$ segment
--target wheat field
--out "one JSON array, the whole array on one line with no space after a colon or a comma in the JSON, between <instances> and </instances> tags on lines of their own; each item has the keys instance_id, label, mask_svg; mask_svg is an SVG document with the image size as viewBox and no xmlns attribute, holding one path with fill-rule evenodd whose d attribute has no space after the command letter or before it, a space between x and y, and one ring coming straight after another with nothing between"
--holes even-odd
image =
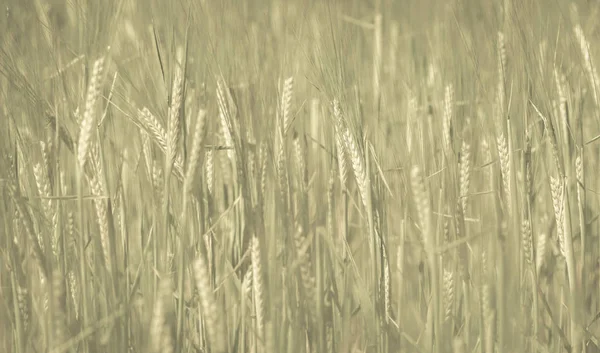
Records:
<instances>
[{"instance_id":1,"label":"wheat field","mask_svg":"<svg viewBox=\"0 0 600 353\"><path fill-rule=\"evenodd\" d=\"M600 79L596 67L600 62L600 5L597 1L533 0L523 1L261 0L139 0L3 0L0 31L0 352L300 353L600 352L600 178Z\"/></svg>"}]
</instances>

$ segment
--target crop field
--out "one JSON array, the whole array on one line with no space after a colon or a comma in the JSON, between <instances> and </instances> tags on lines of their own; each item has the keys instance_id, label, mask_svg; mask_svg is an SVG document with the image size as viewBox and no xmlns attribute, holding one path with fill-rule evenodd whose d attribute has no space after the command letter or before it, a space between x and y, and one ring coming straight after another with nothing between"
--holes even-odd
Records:
<instances>
[{"instance_id":1,"label":"crop field","mask_svg":"<svg viewBox=\"0 0 600 353\"><path fill-rule=\"evenodd\" d=\"M312 0L105 0L2 0L0 24L0 352L26 353L124 352L132 353L387 353L600 352L600 166L600 26L600 2L581 0L474 1Z\"/></svg>"}]
</instances>

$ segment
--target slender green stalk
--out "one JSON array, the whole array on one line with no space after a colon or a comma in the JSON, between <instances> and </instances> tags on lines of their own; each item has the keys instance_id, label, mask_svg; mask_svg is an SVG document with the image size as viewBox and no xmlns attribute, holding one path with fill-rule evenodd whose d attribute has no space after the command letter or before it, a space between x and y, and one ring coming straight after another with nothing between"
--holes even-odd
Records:
<instances>
[{"instance_id":1,"label":"slender green stalk","mask_svg":"<svg viewBox=\"0 0 600 353\"><path fill-rule=\"evenodd\" d=\"M565 256L567 264L568 279L570 292L570 308L571 330L571 344L573 348L573 352L580 352L582 345L582 336L580 331L579 314L580 310L579 307L581 299L579 295L579 291L577 282L576 265L573 246L570 210L568 192L566 188L567 183L565 181L564 198L563 204L564 210L564 230L565 252Z\"/></svg>"},{"instance_id":2,"label":"slender green stalk","mask_svg":"<svg viewBox=\"0 0 600 353\"><path fill-rule=\"evenodd\" d=\"M89 323L88 317L88 291L87 287L88 283L87 279L86 252L86 248L87 240L85 236L86 234L85 216L83 198L83 167L78 164L77 167L77 180L79 219L79 229L80 237L78 242L79 248L79 260L81 300L82 311L81 312L81 323L82 327L86 327ZM83 352L87 352L87 347L84 343Z\"/></svg>"}]
</instances>

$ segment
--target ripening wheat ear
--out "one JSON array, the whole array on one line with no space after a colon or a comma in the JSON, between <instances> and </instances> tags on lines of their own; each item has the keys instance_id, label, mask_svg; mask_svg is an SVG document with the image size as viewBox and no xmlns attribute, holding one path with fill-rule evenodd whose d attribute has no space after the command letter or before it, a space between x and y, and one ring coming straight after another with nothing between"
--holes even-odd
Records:
<instances>
[{"instance_id":1,"label":"ripening wheat ear","mask_svg":"<svg viewBox=\"0 0 600 353\"><path fill-rule=\"evenodd\" d=\"M143 153L146 170L147 176L151 182L152 170L153 160L152 156L152 152L150 143L150 139L148 135L145 131L141 131L142 151Z\"/></svg>"},{"instance_id":2,"label":"ripening wheat ear","mask_svg":"<svg viewBox=\"0 0 600 353\"><path fill-rule=\"evenodd\" d=\"M162 187L164 183L163 169L159 167L157 162L153 162L152 167L152 184L155 192L157 196L158 204L162 203L162 200L164 196L163 193Z\"/></svg>"},{"instance_id":3,"label":"ripening wheat ear","mask_svg":"<svg viewBox=\"0 0 600 353\"><path fill-rule=\"evenodd\" d=\"M527 264L533 268L535 258L534 253L533 240L531 226L530 222L527 218L522 221L521 234L522 232L523 250L525 259Z\"/></svg>"},{"instance_id":4,"label":"ripening wheat ear","mask_svg":"<svg viewBox=\"0 0 600 353\"><path fill-rule=\"evenodd\" d=\"M198 115L192 139L192 143L190 155L184 180L184 195L188 195L191 191L192 186L196 171L201 156L202 144L204 139L205 131L206 110L200 108Z\"/></svg>"},{"instance_id":5,"label":"ripening wheat ear","mask_svg":"<svg viewBox=\"0 0 600 353\"><path fill-rule=\"evenodd\" d=\"M342 134L346 154L347 154L351 162L357 184L364 207L368 207L369 203L368 198L369 187L370 187L369 177L366 172L364 157L361 149L356 139L350 131L345 125L343 119L343 115L338 101L334 99L333 106L337 126Z\"/></svg>"},{"instance_id":6,"label":"ripening wheat ear","mask_svg":"<svg viewBox=\"0 0 600 353\"><path fill-rule=\"evenodd\" d=\"M302 281L302 285L305 291L305 296L307 301L309 314L314 318L314 314L316 311L315 306L315 292L316 288L315 277L312 275L311 262L309 251L310 244L306 239L301 226L298 226L294 237L294 241L296 249L296 254L297 254L300 272L300 277Z\"/></svg>"},{"instance_id":7,"label":"ripening wheat ear","mask_svg":"<svg viewBox=\"0 0 600 353\"><path fill-rule=\"evenodd\" d=\"M227 155L232 162L234 161L235 153L233 148L234 144L230 123L232 123L232 118L228 102L228 98L225 85L221 80L217 80L217 89L216 93L217 97L217 101L219 109L219 117L220 125L224 140L226 146L232 147L227 151Z\"/></svg>"},{"instance_id":8,"label":"ripening wheat ear","mask_svg":"<svg viewBox=\"0 0 600 353\"><path fill-rule=\"evenodd\" d=\"M297 173L298 186L300 190L305 190L308 183L308 173L305 154L304 145L305 145L299 136L298 132L294 130L293 141L293 146L294 150L295 162Z\"/></svg>"},{"instance_id":9,"label":"ripening wheat ear","mask_svg":"<svg viewBox=\"0 0 600 353\"><path fill-rule=\"evenodd\" d=\"M498 151L500 159L500 165L503 187L506 202L509 214L511 213L510 204L509 198L511 193L510 178L510 161L509 156L508 145L504 133L501 132L497 138Z\"/></svg>"},{"instance_id":10,"label":"ripening wheat ear","mask_svg":"<svg viewBox=\"0 0 600 353\"><path fill-rule=\"evenodd\" d=\"M287 208L285 209L289 208L289 199L288 201L289 193L289 177L288 173L286 152L285 143L285 139L283 134L279 128L277 134L276 142L277 152L276 158L277 166L277 173L281 195L282 205Z\"/></svg>"},{"instance_id":11,"label":"ripening wheat ear","mask_svg":"<svg viewBox=\"0 0 600 353\"><path fill-rule=\"evenodd\" d=\"M210 149L206 151L205 156L205 173L207 189L209 195L213 195L214 179L214 150Z\"/></svg>"},{"instance_id":12,"label":"ripening wheat ear","mask_svg":"<svg viewBox=\"0 0 600 353\"><path fill-rule=\"evenodd\" d=\"M54 347L65 342L67 338L66 311L66 291L64 277L58 269L54 269L52 277L53 313L53 322L52 326L54 330Z\"/></svg>"},{"instance_id":13,"label":"ripening wheat ear","mask_svg":"<svg viewBox=\"0 0 600 353\"><path fill-rule=\"evenodd\" d=\"M176 140L171 142L173 146L177 147L178 133L174 134L177 130L170 133L166 131L160 122L145 106L142 110L138 110L138 119L144 129L161 150L164 154L175 152L175 156L170 156L168 160L174 160L173 165L175 169L175 175L178 179L183 180L183 159L181 155L176 153L176 150L168 152L168 147L169 135ZM143 131L142 132L142 139L144 151L144 156L149 157L150 155L149 144ZM175 124L174 129L179 130L179 119L170 121ZM174 112L176 110L170 108L170 112ZM175 104L181 104L176 102L172 101Z\"/></svg>"},{"instance_id":14,"label":"ripening wheat ear","mask_svg":"<svg viewBox=\"0 0 600 353\"><path fill-rule=\"evenodd\" d=\"M284 81L281 102L281 107L282 125L284 137L286 135L291 123L291 102L293 95L294 80L293 76Z\"/></svg>"},{"instance_id":15,"label":"ripening wheat ear","mask_svg":"<svg viewBox=\"0 0 600 353\"><path fill-rule=\"evenodd\" d=\"M463 215L466 215L467 201L468 194L470 185L470 175L471 171L470 164L470 145L463 141L461 150L460 163L460 183L459 187L460 191L459 193L461 208L462 206Z\"/></svg>"},{"instance_id":16,"label":"ripening wheat ear","mask_svg":"<svg viewBox=\"0 0 600 353\"><path fill-rule=\"evenodd\" d=\"M55 206L51 199L50 200L51 192L50 181L46 172L44 165L37 163L33 169L35 179L39 194L42 198L41 202L44 215L50 223L50 231L52 234L52 250L54 255L57 256L59 251L57 238L56 239L54 229L56 225L56 211Z\"/></svg>"},{"instance_id":17,"label":"ripening wheat ear","mask_svg":"<svg viewBox=\"0 0 600 353\"><path fill-rule=\"evenodd\" d=\"M454 93L453 84L447 85L445 90L444 105L444 109L442 125L443 131L443 146L446 153L450 153L452 150L452 139L451 128L453 111L454 103Z\"/></svg>"},{"instance_id":18,"label":"ripening wheat ear","mask_svg":"<svg viewBox=\"0 0 600 353\"><path fill-rule=\"evenodd\" d=\"M268 164L267 151L267 146L265 142L261 142L259 151L260 169L260 189L261 199L265 199L266 188L267 180L267 168Z\"/></svg>"},{"instance_id":19,"label":"ripening wheat ear","mask_svg":"<svg viewBox=\"0 0 600 353\"><path fill-rule=\"evenodd\" d=\"M499 115L501 119L504 115L505 93L506 71L507 61L506 48L504 35L502 32L498 32L497 50L498 72L498 83L497 102L499 110Z\"/></svg>"},{"instance_id":20,"label":"ripening wheat ear","mask_svg":"<svg viewBox=\"0 0 600 353\"><path fill-rule=\"evenodd\" d=\"M355 176L363 204L367 208L369 203L368 199L369 177L366 172L365 164L361 150L355 138L351 134L348 129L346 130L345 137L347 152L352 162L352 166Z\"/></svg>"},{"instance_id":21,"label":"ripening wheat ear","mask_svg":"<svg viewBox=\"0 0 600 353\"><path fill-rule=\"evenodd\" d=\"M167 150L167 133L162 125L158 119L145 107L141 110L138 110L138 118L148 132L149 132L163 152Z\"/></svg>"},{"instance_id":22,"label":"ripening wheat ear","mask_svg":"<svg viewBox=\"0 0 600 353\"><path fill-rule=\"evenodd\" d=\"M333 109L335 121L335 141L336 145L337 161L339 173L340 184L343 190L346 184L348 168L347 163L347 157L344 144L344 128L342 120L341 111L339 104L339 101L335 100L333 102Z\"/></svg>"},{"instance_id":23,"label":"ripening wheat ear","mask_svg":"<svg viewBox=\"0 0 600 353\"><path fill-rule=\"evenodd\" d=\"M247 162L246 160L247 168L247 172L248 178L251 182L250 185L250 194L253 200L257 200L257 182L256 184L257 176L257 154L255 149L249 148L247 151ZM253 139L252 145L256 146L256 143Z\"/></svg>"},{"instance_id":24,"label":"ripening wheat ear","mask_svg":"<svg viewBox=\"0 0 600 353\"><path fill-rule=\"evenodd\" d=\"M102 249L106 266L109 271L112 269L112 258L110 254L110 240L109 233L108 208L104 197L105 192L98 177L90 178L90 185L93 195L97 197L94 201L98 223L100 231L100 237Z\"/></svg>"},{"instance_id":25,"label":"ripening wheat ear","mask_svg":"<svg viewBox=\"0 0 600 353\"><path fill-rule=\"evenodd\" d=\"M541 233L538 235L537 242L536 251L536 271L538 274L541 270L544 264L548 249L547 244L548 237L546 233Z\"/></svg>"},{"instance_id":26,"label":"ripening wheat ear","mask_svg":"<svg viewBox=\"0 0 600 353\"><path fill-rule=\"evenodd\" d=\"M542 120L544 124L545 132L549 141L551 145L551 150L554 161L560 178L564 177L563 167L561 162L555 130L551 120L544 116L536 106L533 103L532 106L538 115Z\"/></svg>"},{"instance_id":27,"label":"ripening wheat ear","mask_svg":"<svg viewBox=\"0 0 600 353\"><path fill-rule=\"evenodd\" d=\"M210 283L210 277L206 260L203 253L199 252L196 260L194 264L194 270L196 285L199 292L199 296L209 340L211 347L211 351L217 353L222 353L226 352L227 348L225 337L225 328L223 320L223 314L219 307Z\"/></svg>"},{"instance_id":28,"label":"ripening wheat ear","mask_svg":"<svg viewBox=\"0 0 600 353\"><path fill-rule=\"evenodd\" d=\"M17 283L16 289L18 308L20 314L24 329L27 330L29 326L30 310L30 303L28 290L26 287L22 287Z\"/></svg>"},{"instance_id":29,"label":"ripening wheat ear","mask_svg":"<svg viewBox=\"0 0 600 353\"><path fill-rule=\"evenodd\" d=\"M335 172L333 168L331 168L330 174L328 182L327 193L327 210L326 219L327 231L329 235L334 235L334 194L335 176Z\"/></svg>"},{"instance_id":30,"label":"ripening wheat ear","mask_svg":"<svg viewBox=\"0 0 600 353\"><path fill-rule=\"evenodd\" d=\"M383 263L383 272L384 306L384 310L385 322L388 323L391 317L391 285L390 266L388 258L386 251L382 251Z\"/></svg>"},{"instance_id":31,"label":"ripening wheat ear","mask_svg":"<svg viewBox=\"0 0 600 353\"><path fill-rule=\"evenodd\" d=\"M576 158L575 165L576 163L576 178L578 185L580 188L578 188L578 200L580 204L583 204L582 197L582 195L583 191L579 189L583 188L585 184L584 183L584 173L583 162L581 156L581 152Z\"/></svg>"},{"instance_id":32,"label":"ripening wheat ear","mask_svg":"<svg viewBox=\"0 0 600 353\"><path fill-rule=\"evenodd\" d=\"M569 213L567 193L564 180L561 178L556 178L551 176L550 181L551 191L557 224L557 232L560 232L559 237L562 255L564 256L567 270L567 279L569 284L570 294L570 306L572 311L570 315L571 323L571 337L574 347L574 351L580 351L580 334L577 319L578 314L577 309L578 287L576 277L576 265L574 256L571 229L570 217Z\"/></svg>"},{"instance_id":33,"label":"ripening wheat ear","mask_svg":"<svg viewBox=\"0 0 600 353\"><path fill-rule=\"evenodd\" d=\"M84 115L81 123L77 156L80 167L83 171L85 165L94 123L96 116L96 105L100 92L104 62L104 58L99 58L94 64L92 74L88 88L86 98Z\"/></svg>"},{"instance_id":34,"label":"ripening wheat ear","mask_svg":"<svg viewBox=\"0 0 600 353\"><path fill-rule=\"evenodd\" d=\"M171 99L171 103L169 108L168 127L167 126L166 152L167 170L170 170L170 166L174 165L177 155L177 151L180 135L180 120L179 113L183 96L182 98L183 88L183 74L180 68L176 66Z\"/></svg>"},{"instance_id":35,"label":"ripening wheat ear","mask_svg":"<svg viewBox=\"0 0 600 353\"><path fill-rule=\"evenodd\" d=\"M33 222L29 213L27 207L24 203L23 199L20 195L17 184L9 183L6 186L10 199L14 202L16 216L20 220L24 230L33 246L33 257L38 265L42 275L46 277L50 275L49 270L46 265L42 239L40 239L40 235L36 236L34 230Z\"/></svg>"},{"instance_id":36,"label":"ripening wheat ear","mask_svg":"<svg viewBox=\"0 0 600 353\"><path fill-rule=\"evenodd\" d=\"M431 290L433 298L440 298L442 294L439 288L439 275L437 255L435 253L436 244L434 234L432 227L432 214L428 189L426 187L419 167L415 165L411 171L411 184L416 205L421 228L422 238L424 248L430 273L430 278ZM440 315L440 304L438 299L432 301L432 314L433 322L435 345L441 345L440 332L439 332L442 319Z\"/></svg>"},{"instance_id":37,"label":"ripening wheat ear","mask_svg":"<svg viewBox=\"0 0 600 353\"><path fill-rule=\"evenodd\" d=\"M251 297L253 288L253 269L251 269L247 271L242 280L241 292L242 296L249 297Z\"/></svg>"},{"instance_id":38,"label":"ripening wheat ear","mask_svg":"<svg viewBox=\"0 0 600 353\"><path fill-rule=\"evenodd\" d=\"M452 308L454 301L454 273L452 270L444 268L443 273L443 295L444 317L444 321L450 320L452 313Z\"/></svg>"},{"instance_id":39,"label":"ripening wheat ear","mask_svg":"<svg viewBox=\"0 0 600 353\"><path fill-rule=\"evenodd\" d=\"M262 273L261 257L260 250L260 243L258 238L255 235L252 239L251 249L252 269L252 279L254 298L256 321L256 329L259 341L262 341L264 336L264 288Z\"/></svg>"},{"instance_id":40,"label":"ripening wheat ear","mask_svg":"<svg viewBox=\"0 0 600 353\"><path fill-rule=\"evenodd\" d=\"M526 129L525 144L524 152L525 174L524 182L525 190L525 196L527 200L531 200L533 189L533 173L532 169L531 142L531 135L529 129Z\"/></svg>"},{"instance_id":41,"label":"ripening wheat ear","mask_svg":"<svg viewBox=\"0 0 600 353\"><path fill-rule=\"evenodd\" d=\"M554 71L554 77L557 90L558 101L560 117L563 124L568 124L567 98L565 90L566 90L566 80L565 75L561 73L555 68ZM564 135L566 136L562 137L568 140L568 136Z\"/></svg>"},{"instance_id":42,"label":"ripening wheat ear","mask_svg":"<svg viewBox=\"0 0 600 353\"><path fill-rule=\"evenodd\" d=\"M53 149L52 139L49 139L47 143L43 141L40 142L40 147L42 158L42 164L47 175L50 186L54 178L51 176L53 169L51 158L50 156L52 155Z\"/></svg>"},{"instance_id":43,"label":"ripening wheat ear","mask_svg":"<svg viewBox=\"0 0 600 353\"><path fill-rule=\"evenodd\" d=\"M422 177L421 172L418 166L414 166L411 172L411 183L416 204L419 219L419 223L423 236L423 241L426 251L429 251L433 249L434 242L432 236L431 222L432 222L431 208L430 203L429 196Z\"/></svg>"},{"instance_id":44,"label":"ripening wheat ear","mask_svg":"<svg viewBox=\"0 0 600 353\"><path fill-rule=\"evenodd\" d=\"M75 317L77 320L79 317L79 305L78 307L79 299L79 288L76 276L74 272L73 271L69 271L68 276L68 282L69 290L71 295L71 299L73 303L72 308L73 306Z\"/></svg>"},{"instance_id":45,"label":"ripening wheat ear","mask_svg":"<svg viewBox=\"0 0 600 353\"><path fill-rule=\"evenodd\" d=\"M581 52L583 57L585 69L591 84L595 103L598 105L600 104L599 98L599 92L600 78L594 65L591 56L588 42L586 38L580 25L576 25L574 29L575 35L579 43Z\"/></svg>"},{"instance_id":46,"label":"ripening wheat ear","mask_svg":"<svg viewBox=\"0 0 600 353\"><path fill-rule=\"evenodd\" d=\"M564 222L564 214L565 210L563 208L563 195L564 187L561 178L550 177L551 192L553 203L553 207L555 215L557 228L557 233L559 241L561 255L565 256Z\"/></svg>"}]
</instances>

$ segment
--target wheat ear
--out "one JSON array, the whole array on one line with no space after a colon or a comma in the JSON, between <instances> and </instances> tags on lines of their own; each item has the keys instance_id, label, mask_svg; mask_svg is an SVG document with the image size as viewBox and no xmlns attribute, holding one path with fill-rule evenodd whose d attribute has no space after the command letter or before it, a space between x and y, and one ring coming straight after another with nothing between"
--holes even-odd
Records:
<instances>
[{"instance_id":1,"label":"wheat ear","mask_svg":"<svg viewBox=\"0 0 600 353\"><path fill-rule=\"evenodd\" d=\"M84 114L82 122L81 122L77 157L81 170L84 170L94 123L96 116L96 105L100 92L104 62L104 58L98 58L94 64L92 74L88 88L86 97Z\"/></svg>"},{"instance_id":2,"label":"wheat ear","mask_svg":"<svg viewBox=\"0 0 600 353\"><path fill-rule=\"evenodd\" d=\"M211 285L208 268L205 257L200 250L194 263L194 271L196 286L199 292L200 301L205 322L212 351L216 353L223 353L227 351L227 345L225 339L225 328L223 320L223 314L219 307Z\"/></svg>"},{"instance_id":3,"label":"wheat ear","mask_svg":"<svg viewBox=\"0 0 600 353\"><path fill-rule=\"evenodd\" d=\"M254 302L256 318L256 328L258 340L262 342L264 338L264 325L265 319L264 310L264 288L260 248L260 243L258 238L255 235L252 239L251 248L252 270L252 287L254 295Z\"/></svg>"}]
</instances>

